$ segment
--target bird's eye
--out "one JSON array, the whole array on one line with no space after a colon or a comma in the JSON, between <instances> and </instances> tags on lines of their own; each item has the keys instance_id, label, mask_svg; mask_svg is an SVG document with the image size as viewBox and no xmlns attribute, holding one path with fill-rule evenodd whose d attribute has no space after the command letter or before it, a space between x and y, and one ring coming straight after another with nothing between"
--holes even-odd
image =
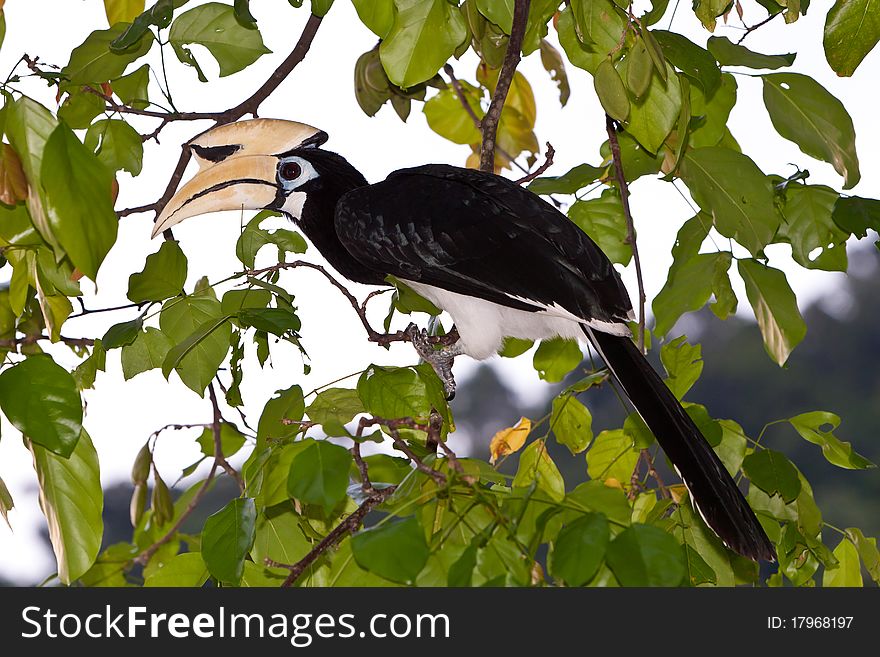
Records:
<instances>
[{"instance_id":1,"label":"bird's eye","mask_svg":"<svg viewBox=\"0 0 880 657\"><path fill-rule=\"evenodd\" d=\"M292 181L300 177L302 170L299 164L295 162L285 162L280 169L280 174L281 178L288 181Z\"/></svg>"}]
</instances>

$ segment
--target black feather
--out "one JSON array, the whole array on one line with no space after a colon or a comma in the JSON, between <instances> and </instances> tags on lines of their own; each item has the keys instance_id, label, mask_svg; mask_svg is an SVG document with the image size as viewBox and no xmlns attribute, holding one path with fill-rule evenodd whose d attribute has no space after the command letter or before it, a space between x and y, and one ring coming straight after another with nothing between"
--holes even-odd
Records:
<instances>
[{"instance_id":1,"label":"black feather","mask_svg":"<svg viewBox=\"0 0 880 657\"><path fill-rule=\"evenodd\" d=\"M669 459L675 466L687 487L695 506L706 522L731 549L754 560L775 561L775 551L755 515L727 470L695 424L653 368L647 361L630 338L608 335L585 327L585 333L601 355L628 397L653 433Z\"/></svg>"}]
</instances>

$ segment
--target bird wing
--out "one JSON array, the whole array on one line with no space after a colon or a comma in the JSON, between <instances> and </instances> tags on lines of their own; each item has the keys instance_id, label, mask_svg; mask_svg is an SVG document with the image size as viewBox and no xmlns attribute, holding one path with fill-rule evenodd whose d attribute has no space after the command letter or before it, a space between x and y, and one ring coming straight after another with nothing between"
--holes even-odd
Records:
<instances>
[{"instance_id":1,"label":"bird wing","mask_svg":"<svg viewBox=\"0 0 880 657\"><path fill-rule=\"evenodd\" d=\"M340 240L353 257L366 266L395 277L418 282L522 310L549 311L583 320L619 324L631 317L632 306L618 273L600 248L568 218L542 199L512 182L492 174L445 165L428 165L394 172L385 181L347 193L336 206L335 227Z\"/></svg>"}]
</instances>

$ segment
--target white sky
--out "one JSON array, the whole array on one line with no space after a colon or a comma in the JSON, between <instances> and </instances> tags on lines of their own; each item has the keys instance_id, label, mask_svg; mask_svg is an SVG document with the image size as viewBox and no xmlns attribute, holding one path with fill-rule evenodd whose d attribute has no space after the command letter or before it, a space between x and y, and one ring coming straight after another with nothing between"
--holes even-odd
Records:
<instances>
[{"instance_id":1,"label":"white sky","mask_svg":"<svg viewBox=\"0 0 880 657\"><path fill-rule=\"evenodd\" d=\"M261 116L293 119L320 127L331 135L327 148L341 152L373 182L399 168L431 162L463 163L470 149L452 144L430 131L417 103L406 125L386 106L373 118L365 117L355 102L352 82L354 61L377 43L375 36L360 24L349 1L337 0L304 62L261 108ZM312 373L305 378L296 350L287 345L272 346L275 369L259 374L251 349L243 392L249 419L255 424L261 409L274 390L298 383L307 391L373 363L410 365L416 357L407 345L397 345L388 351L367 343L348 303L314 271L284 272L282 283L296 295L303 323L303 341L312 358ZM86 426L98 448L104 485L126 479L135 455L151 432L166 424L210 421L210 405L173 378L167 384L156 369L123 384L118 351L108 356L107 373L98 375L96 390L86 392ZM808 16L788 27L779 19L750 35L744 44L763 53L799 52L793 71L811 75L844 102L855 123L863 180L851 193L876 197L880 169L874 86L880 75L880 56L872 52L852 79L838 78L825 62L820 43L827 3L814 2ZM218 80L215 61L198 46L193 50L212 83L200 85L193 70L170 58L169 75L176 105L182 110L221 111L247 97L279 64L300 34L308 12L291 8L286 0L252 4L267 46L274 51L241 74ZM537 135L541 144L549 140L556 149L555 166L545 175L559 175L581 162L599 163L598 148L605 139L604 118L587 73L570 66L571 101L560 110L557 90L534 53L519 66L531 83L538 101ZM4 77L23 52L61 66L92 29L107 27L101 0L8 0L5 5L7 33L0 55L0 72ZM10 517L14 532L0 522L0 575L24 584L38 582L55 568L52 555L39 549L36 536L43 523L37 500L35 479L28 453L4 417L0 445L0 473L16 502ZM761 81L740 75L738 100L729 125L742 147L766 173L792 174L791 162L811 171L810 182L840 188L841 180L829 165L811 160L774 132L761 101ZM635 217L649 303L663 285L676 229L693 212L669 184L644 178L632 186L631 206ZM173 230L189 259L188 289L204 274L213 282L240 268L233 254L241 217L228 213L189 220ZM159 245L149 239L153 216L144 214L121 220L118 240L99 273L97 298L94 286L84 280L85 302L91 308L124 304L128 278ZM153 202L161 193L179 154L179 145L211 124L180 122L164 129L160 145L147 144L143 173L135 180L121 173L118 208ZM834 287L844 274L807 271L792 263L788 245L768 247L771 264L785 270L802 306ZM156 461L167 482L198 457L193 430L162 435ZM506 381L524 396L542 386L527 355L513 361L496 361ZM111 324L136 317L132 310L69 320L63 331L67 336L100 336ZM702 44L708 36L693 16L689 2L682 2L672 27ZM37 80L18 87L52 108L55 93ZM473 80L476 59L471 53L454 65L459 78ZM78 361L65 348L51 349L57 360L72 368ZM373 303L374 325L379 326L388 303L381 298ZM737 40L742 30L720 24L715 33ZM742 311L751 312L740 282L733 276ZM474 364L458 358L456 376L465 378ZM632 266L623 273L633 299L637 298ZM763 11L752 6L746 22L761 20ZM275 251L268 247L258 261L270 264ZM366 288L352 286L352 292L362 297ZM155 122L135 123L146 132ZM158 48L147 60L158 65ZM306 258L322 262L312 248ZM668 28L669 15L654 28Z\"/></svg>"}]
</instances>

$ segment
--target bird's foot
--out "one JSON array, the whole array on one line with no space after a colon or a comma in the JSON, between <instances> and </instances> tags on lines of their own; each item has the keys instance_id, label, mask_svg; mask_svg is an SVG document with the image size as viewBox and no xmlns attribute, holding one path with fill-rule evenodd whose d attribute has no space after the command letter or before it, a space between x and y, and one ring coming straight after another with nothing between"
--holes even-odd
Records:
<instances>
[{"instance_id":1,"label":"bird's foot","mask_svg":"<svg viewBox=\"0 0 880 657\"><path fill-rule=\"evenodd\" d=\"M423 329L419 329L416 325L411 323L404 332L422 360L430 364L442 382L447 400L451 400L455 397L456 385L452 372L452 367L455 357L462 354L461 348L457 343L439 348L435 348L436 341Z\"/></svg>"}]
</instances>

